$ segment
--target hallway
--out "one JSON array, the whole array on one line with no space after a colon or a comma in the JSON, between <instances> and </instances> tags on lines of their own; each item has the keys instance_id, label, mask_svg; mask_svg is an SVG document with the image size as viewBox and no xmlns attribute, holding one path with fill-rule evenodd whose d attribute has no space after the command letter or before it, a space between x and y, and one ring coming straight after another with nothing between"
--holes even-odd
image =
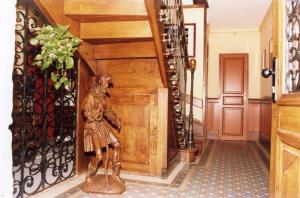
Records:
<instances>
[{"instance_id":1,"label":"hallway","mask_svg":"<svg viewBox=\"0 0 300 198\"><path fill-rule=\"evenodd\" d=\"M191 198L243 198L253 198L268 197L268 180L269 176L268 167L268 161L256 143L252 142L213 141L210 141L206 150L200 159L195 163L184 167L176 177L171 184L164 184L126 180L126 192L120 196L87 194L81 191L80 186L75 187L57 197L61 198L85 198L116 197L137 198L141 197L152 198L178 198L182 197Z\"/></svg>"}]
</instances>

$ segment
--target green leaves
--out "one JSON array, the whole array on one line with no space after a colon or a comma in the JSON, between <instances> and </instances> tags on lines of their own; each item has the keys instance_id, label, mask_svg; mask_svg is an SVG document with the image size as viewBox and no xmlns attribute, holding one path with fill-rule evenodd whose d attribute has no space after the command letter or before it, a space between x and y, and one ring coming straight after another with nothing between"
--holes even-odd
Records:
<instances>
[{"instance_id":1,"label":"green leaves","mask_svg":"<svg viewBox=\"0 0 300 198\"><path fill-rule=\"evenodd\" d=\"M68 79L66 71L74 67L74 61L73 57L81 41L79 38L73 36L68 30L68 26L63 26L59 25L54 27L49 25L39 28L36 29L37 35L28 42L32 45L35 46L41 45L41 52L35 56L34 60L32 65L39 67L43 70L47 69L51 67L56 67L56 72L51 74L51 79L54 83L54 88L59 89L62 85L67 86L71 81Z\"/></svg>"},{"instance_id":2,"label":"green leaves","mask_svg":"<svg viewBox=\"0 0 300 198\"><path fill-rule=\"evenodd\" d=\"M65 86L70 84L70 79L69 81L68 77L64 76L60 76L59 74L56 74L52 72L51 75L51 79L54 83L54 85L55 89L59 89L63 84Z\"/></svg>"},{"instance_id":3,"label":"green leaves","mask_svg":"<svg viewBox=\"0 0 300 198\"><path fill-rule=\"evenodd\" d=\"M74 64L74 62L73 58L69 57L68 58L67 57L65 61L66 65L66 69L69 69L73 68Z\"/></svg>"},{"instance_id":4,"label":"green leaves","mask_svg":"<svg viewBox=\"0 0 300 198\"><path fill-rule=\"evenodd\" d=\"M51 79L53 82L57 82L58 78L58 74L57 76L56 74L52 72L51 75Z\"/></svg>"}]
</instances>

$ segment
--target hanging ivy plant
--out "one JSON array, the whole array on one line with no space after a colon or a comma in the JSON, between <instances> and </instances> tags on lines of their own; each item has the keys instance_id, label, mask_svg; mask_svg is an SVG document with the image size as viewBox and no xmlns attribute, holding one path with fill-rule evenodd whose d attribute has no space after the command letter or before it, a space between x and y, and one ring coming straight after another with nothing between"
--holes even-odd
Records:
<instances>
[{"instance_id":1,"label":"hanging ivy plant","mask_svg":"<svg viewBox=\"0 0 300 198\"><path fill-rule=\"evenodd\" d=\"M41 46L41 52L34 57L33 65L45 70L50 67L56 67L55 71L51 73L51 80L53 81L55 89L59 89L62 85L66 86L70 84L70 80L67 75L67 70L74 68L74 61L73 57L81 41L79 38L73 36L68 30L68 26L62 26L60 25L53 27L51 25L47 25L38 30L36 36L30 40L30 44L34 46Z\"/></svg>"}]
</instances>

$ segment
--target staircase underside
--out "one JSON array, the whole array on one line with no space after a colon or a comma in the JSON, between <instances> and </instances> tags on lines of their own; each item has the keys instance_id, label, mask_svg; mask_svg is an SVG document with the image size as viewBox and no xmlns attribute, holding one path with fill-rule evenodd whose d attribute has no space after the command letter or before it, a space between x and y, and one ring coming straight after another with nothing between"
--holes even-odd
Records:
<instances>
[{"instance_id":1,"label":"staircase underside","mask_svg":"<svg viewBox=\"0 0 300 198\"><path fill-rule=\"evenodd\" d=\"M37 6L52 24L69 25L71 33L83 40L78 50L80 58L78 66L78 82L79 88L78 92L77 133L77 173L86 172L89 159L83 152L83 138L82 134L84 123L80 114L80 110L82 99L87 93L93 76L103 72L112 74L114 85L112 92L112 105L116 112L120 112L124 123L124 130L118 135L122 146L122 166L125 170L151 175L162 175L168 166L167 157L168 149L172 150L172 156L176 156L175 131L172 124L173 120L172 114L168 113L168 83L161 39L161 31L157 21L158 11L156 1L149 0L57 0L34 0ZM171 132L172 139L168 138L168 131ZM169 120L169 127L166 121ZM139 151L139 155L134 154Z\"/></svg>"}]
</instances>

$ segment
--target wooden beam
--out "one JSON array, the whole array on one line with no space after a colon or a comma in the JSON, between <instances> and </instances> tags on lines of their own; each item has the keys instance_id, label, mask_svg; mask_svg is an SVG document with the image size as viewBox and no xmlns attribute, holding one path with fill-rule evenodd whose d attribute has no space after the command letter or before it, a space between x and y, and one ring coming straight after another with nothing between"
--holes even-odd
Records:
<instances>
[{"instance_id":1,"label":"wooden beam","mask_svg":"<svg viewBox=\"0 0 300 198\"><path fill-rule=\"evenodd\" d=\"M85 23L81 23L80 33L80 37L83 39L90 39L94 40L99 39L127 39L152 38L152 36L150 26L148 21L132 21L130 22L124 21L122 22L107 22Z\"/></svg>"},{"instance_id":2,"label":"wooden beam","mask_svg":"<svg viewBox=\"0 0 300 198\"><path fill-rule=\"evenodd\" d=\"M77 21L82 22L103 22L122 21L143 21L148 20L148 16L146 15L103 15L85 14L68 14L67 16Z\"/></svg>"},{"instance_id":3,"label":"wooden beam","mask_svg":"<svg viewBox=\"0 0 300 198\"><path fill-rule=\"evenodd\" d=\"M151 40L146 42L141 42L121 43L107 44L97 45L95 46L95 50L94 54L95 59L114 59L135 58L154 58L156 57L156 53L155 49L154 44Z\"/></svg>"},{"instance_id":4,"label":"wooden beam","mask_svg":"<svg viewBox=\"0 0 300 198\"><path fill-rule=\"evenodd\" d=\"M159 64L160 75L164 86L166 89L168 86L168 82L165 67L165 58L163 54L163 47L161 39L162 32L162 28L159 23L158 16L158 15L160 8L156 1L150 0L145 0L146 8L148 13L149 19L150 24L152 32L157 55Z\"/></svg>"},{"instance_id":5,"label":"wooden beam","mask_svg":"<svg viewBox=\"0 0 300 198\"><path fill-rule=\"evenodd\" d=\"M80 14L84 15L86 14L101 15L142 15L147 15L145 4L142 0L100 0L64 0L64 14L69 15L76 15Z\"/></svg>"},{"instance_id":6,"label":"wooden beam","mask_svg":"<svg viewBox=\"0 0 300 198\"><path fill-rule=\"evenodd\" d=\"M205 8L209 8L208 1L206 0L193 0L193 2L195 5L199 5L205 7Z\"/></svg>"}]
</instances>

